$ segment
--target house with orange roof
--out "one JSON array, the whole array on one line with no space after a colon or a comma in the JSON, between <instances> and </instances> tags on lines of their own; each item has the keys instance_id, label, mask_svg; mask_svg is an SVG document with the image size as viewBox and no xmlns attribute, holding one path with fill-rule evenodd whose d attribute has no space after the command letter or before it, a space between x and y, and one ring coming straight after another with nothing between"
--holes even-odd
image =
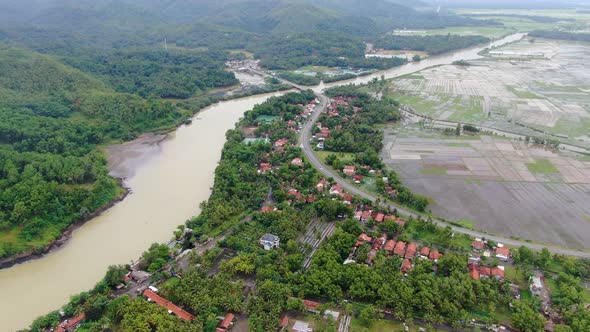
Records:
<instances>
[{"instance_id":1,"label":"house with orange roof","mask_svg":"<svg viewBox=\"0 0 590 332\"><path fill-rule=\"evenodd\" d=\"M406 250L405 255L404 257L407 259L411 259L415 257L417 251L417 247L415 243L409 243L407 246Z\"/></svg>"},{"instance_id":2,"label":"house with orange roof","mask_svg":"<svg viewBox=\"0 0 590 332\"><path fill-rule=\"evenodd\" d=\"M68 319L59 324L58 329L57 327L56 332L66 332L75 331L80 325L82 321L86 318L84 313L81 314L70 319Z\"/></svg>"},{"instance_id":3,"label":"house with orange roof","mask_svg":"<svg viewBox=\"0 0 590 332\"><path fill-rule=\"evenodd\" d=\"M180 318L187 321L193 320L194 316L165 299L148 288L148 289L144 290L143 295L150 301L154 302L160 306L166 308L169 312L174 314Z\"/></svg>"},{"instance_id":4,"label":"house with orange roof","mask_svg":"<svg viewBox=\"0 0 590 332\"><path fill-rule=\"evenodd\" d=\"M396 244L395 240L391 239L387 240L383 249L389 253L393 253Z\"/></svg>"},{"instance_id":5,"label":"house with orange roof","mask_svg":"<svg viewBox=\"0 0 590 332\"><path fill-rule=\"evenodd\" d=\"M343 169L343 173L348 176L352 176L355 175L356 169L356 167L354 166L345 166Z\"/></svg>"},{"instance_id":6,"label":"house with orange roof","mask_svg":"<svg viewBox=\"0 0 590 332\"><path fill-rule=\"evenodd\" d=\"M402 241L398 241L394 249L394 253L395 255L404 256L406 251L406 243Z\"/></svg>"}]
</instances>

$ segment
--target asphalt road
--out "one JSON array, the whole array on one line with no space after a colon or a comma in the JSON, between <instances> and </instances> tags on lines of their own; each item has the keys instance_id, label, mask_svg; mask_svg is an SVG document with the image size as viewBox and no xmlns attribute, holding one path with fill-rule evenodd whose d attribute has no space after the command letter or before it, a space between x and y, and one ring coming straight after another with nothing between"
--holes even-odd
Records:
<instances>
[{"instance_id":1,"label":"asphalt road","mask_svg":"<svg viewBox=\"0 0 590 332\"><path fill-rule=\"evenodd\" d=\"M375 202L377 197L362 190L344 179L336 172L320 161L318 157L314 154L313 149L310 143L312 129L319 117L326 109L330 99L325 95L321 94L317 94L320 101L319 107L308 120L300 132L299 143L303 151L310 163L326 177L331 177L347 191L351 193ZM553 253L570 256L584 258L590 258L590 252L578 251L579 250L552 247L540 244L527 242L490 234L478 231L455 226L448 223L440 219L432 218L432 221L436 224L443 227L450 226L455 232L469 235L475 237L482 237L496 242L514 246L526 246L532 249L539 250L546 248ZM392 209L396 209L401 214L415 218L422 218L419 214L409 210L400 205L393 203L383 203L381 204ZM284 82L301 89L301 87L286 81L282 80Z\"/></svg>"}]
</instances>

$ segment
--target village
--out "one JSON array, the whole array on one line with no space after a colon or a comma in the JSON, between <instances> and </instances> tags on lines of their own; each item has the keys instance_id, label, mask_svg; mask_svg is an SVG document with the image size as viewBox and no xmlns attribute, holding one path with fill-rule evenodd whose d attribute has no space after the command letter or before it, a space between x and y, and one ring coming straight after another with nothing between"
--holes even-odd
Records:
<instances>
[{"instance_id":1,"label":"village","mask_svg":"<svg viewBox=\"0 0 590 332\"><path fill-rule=\"evenodd\" d=\"M430 227L435 232L441 232L425 221L402 218L397 212L369 202L345 191L341 185L333 180L319 177L306 161L296 145L297 137L307 119L319 109L319 99L312 99L308 102L287 106L287 115L273 113L249 114L237 129L240 135L240 145L261 150L256 154L261 157L252 165L256 181L276 181L276 186L268 192L262 204L236 227L228 229L218 236L184 249L182 243L194 232L187 228L169 244L167 262L158 270L149 272L139 269L139 262L130 267L116 287L115 296L144 297L147 301L163 308L170 314L186 321L192 321L199 314L182 305L169 301L160 289L171 279L182 279L182 274L192 268L191 257L206 255L219 246L224 246L223 252L233 252L230 257L238 258L242 254L227 244L240 228L266 215L270 218L279 218L290 213L316 207L318 203L333 204L333 214L326 219L310 222L295 240L305 257L299 269L304 273L313 266L313 256L341 225L347 220L353 220L361 230L342 265L356 264L372 267L377 256L400 259L399 271L407 278L418 261L430 261L436 274L438 261L450 253L468 256L465 269L472 280L491 279L504 283L506 277L505 264L512 266L511 249L504 245L480 238L461 237L464 244L461 250L447 248L444 243L426 243L407 232L409 227ZM324 299L291 297L290 301L303 303L304 312L283 311L276 324L277 330L312 332L315 325L303 312L322 317L336 324L338 332L348 332L354 317L339 304ZM323 150L335 131L343 130L343 123L357 121L362 107L351 105L358 100L350 97L337 97L331 101L324 119L315 126L313 140L319 151ZM369 178L380 180L383 199L396 200L402 188L389 179L387 172L379 162L368 165L356 162L331 163L337 165L341 175L360 187ZM250 250L258 250L260 254L281 255L290 242L277 234L266 231L257 238L248 237ZM229 311L217 317L216 332L248 332L248 319L244 312ZM546 309L550 306L543 279L541 275L530 279L530 291L542 300ZM62 321L55 331L75 331L86 318L85 313ZM481 323L474 320L469 325L496 331L509 328L495 324ZM246 283L244 302L258 290L256 283ZM213 275L220 271L220 253L213 256L214 264L210 271ZM236 274L232 282L250 279L246 275ZM512 295L516 300L521 297L518 289ZM389 319L395 322L394 316L388 315ZM386 314L388 309L379 309ZM320 179L310 183L309 179Z\"/></svg>"}]
</instances>

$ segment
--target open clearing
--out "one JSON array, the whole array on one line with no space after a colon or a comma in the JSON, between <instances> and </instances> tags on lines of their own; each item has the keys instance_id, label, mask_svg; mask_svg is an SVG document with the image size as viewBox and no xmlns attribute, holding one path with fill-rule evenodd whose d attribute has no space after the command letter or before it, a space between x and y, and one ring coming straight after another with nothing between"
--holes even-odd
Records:
<instances>
[{"instance_id":1,"label":"open clearing","mask_svg":"<svg viewBox=\"0 0 590 332\"><path fill-rule=\"evenodd\" d=\"M416 75L402 77L393 81L390 93L402 103L411 107L417 112L436 119L481 124L524 134L527 127L561 137L564 141L588 147L590 143L590 67L590 44L542 40L538 39L532 42L527 39L506 46L491 50L486 58L470 62L472 66L459 66L449 65L427 69Z\"/></svg>"},{"instance_id":2,"label":"open clearing","mask_svg":"<svg viewBox=\"0 0 590 332\"><path fill-rule=\"evenodd\" d=\"M590 162L559 154L518 141L489 136L482 136L468 140L451 137L441 138L438 133L432 134L407 127L401 134L386 130L385 147L382 156L385 163L397 171L405 184L414 191L434 199L431 208L433 213L450 220L467 221L476 228L490 232L559 246L590 249L590 223L587 218L590 214Z\"/></svg>"}]
</instances>

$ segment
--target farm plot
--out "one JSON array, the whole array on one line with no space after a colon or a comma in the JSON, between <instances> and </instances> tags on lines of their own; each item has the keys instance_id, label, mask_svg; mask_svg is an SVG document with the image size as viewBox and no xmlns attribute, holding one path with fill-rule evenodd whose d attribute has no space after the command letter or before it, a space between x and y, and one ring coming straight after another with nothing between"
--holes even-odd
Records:
<instances>
[{"instance_id":1,"label":"farm plot","mask_svg":"<svg viewBox=\"0 0 590 332\"><path fill-rule=\"evenodd\" d=\"M385 150L381 153L385 163L398 172L404 184L416 192L434 199L431 208L433 213L450 220L473 220L476 228L490 232L560 246L590 249L590 162L577 159L573 156L563 155L518 141L511 141L503 138L484 136L469 140L450 138L430 137L416 133L412 135L406 132L399 136L395 134L385 136Z\"/></svg>"},{"instance_id":2,"label":"farm plot","mask_svg":"<svg viewBox=\"0 0 590 332\"><path fill-rule=\"evenodd\" d=\"M313 256L321 244L323 240L332 235L335 229L335 224L333 223L322 222L318 220L314 220L308 225L306 229L306 233L299 238L298 242L301 250L305 256L303 266L306 270L310 267Z\"/></svg>"},{"instance_id":3,"label":"farm plot","mask_svg":"<svg viewBox=\"0 0 590 332\"><path fill-rule=\"evenodd\" d=\"M524 133L526 127L559 136L570 142L585 145L590 144L590 80L590 45L556 41L538 40L532 42L525 40L492 50L485 59L472 61L470 66L459 66L449 65L427 69L416 75L407 76L391 81L390 94L402 103L411 107L417 112L437 119L480 124Z\"/></svg>"}]
</instances>

